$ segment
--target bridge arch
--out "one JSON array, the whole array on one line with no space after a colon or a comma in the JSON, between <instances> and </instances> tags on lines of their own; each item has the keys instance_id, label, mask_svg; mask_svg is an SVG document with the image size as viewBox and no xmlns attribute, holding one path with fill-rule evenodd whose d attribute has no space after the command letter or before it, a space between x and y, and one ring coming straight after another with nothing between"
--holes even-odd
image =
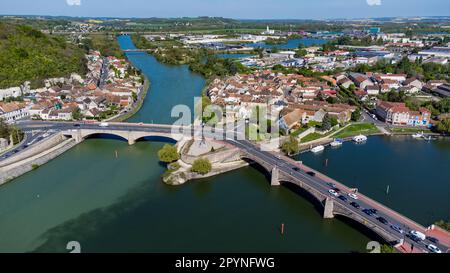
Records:
<instances>
[{"instance_id":1,"label":"bridge arch","mask_svg":"<svg viewBox=\"0 0 450 273\"><path fill-rule=\"evenodd\" d=\"M281 185L310 202L319 212L323 212L324 206L324 198L321 198L306 189L298 184L287 179L282 179L284 180L280 180Z\"/></svg>"},{"instance_id":2,"label":"bridge arch","mask_svg":"<svg viewBox=\"0 0 450 273\"><path fill-rule=\"evenodd\" d=\"M315 194L296 182L293 181L288 177L281 175L277 179L280 184L284 186L288 189L299 195L307 200L313 204L319 212L323 210L324 206L323 202L325 198L316 194ZM255 164L257 166L256 169L260 171L265 175L269 182L271 182L273 174L273 166L266 165L261 163L245 154L241 155L241 159Z\"/></svg>"},{"instance_id":3,"label":"bridge arch","mask_svg":"<svg viewBox=\"0 0 450 273\"><path fill-rule=\"evenodd\" d=\"M147 135L149 136L144 136L136 138L135 141L136 142L143 141L158 142L162 142L173 143L171 144L177 143L177 140L174 138L169 136L151 135Z\"/></svg>"},{"instance_id":4,"label":"bridge arch","mask_svg":"<svg viewBox=\"0 0 450 273\"><path fill-rule=\"evenodd\" d=\"M83 139L98 138L110 138L122 141L128 141L128 140L125 136L118 134L110 133L96 132L98 133L93 133L83 136Z\"/></svg>"},{"instance_id":5,"label":"bridge arch","mask_svg":"<svg viewBox=\"0 0 450 273\"><path fill-rule=\"evenodd\" d=\"M269 168L263 164L262 164L255 160L245 155L241 155L241 160L243 160L250 164L251 165L257 170L263 173L269 181L270 183L271 173L272 175L272 170L273 169Z\"/></svg>"},{"instance_id":6,"label":"bridge arch","mask_svg":"<svg viewBox=\"0 0 450 273\"><path fill-rule=\"evenodd\" d=\"M389 244L394 241L394 237L387 234L381 231L378 227L375 229L371 227L364 223L364 220L352 216L347 213L340 212L339 210L335 210L333 213L336 219L346 223L351 227L357 230L368 237L382 244L385 243Z\"/></svg>"},{"instance_id":7,"label":"bridge arch","mask_svg":"<svg viewBox=\"0 0 450 273\"><path fill-rule=\"evenodd\" d=\"M71 136L78 141L81 141L89 137L107 135L114 136L127 141L130 145L134 144L137 140L157 141L175 143L183 138L183 135L179 134L166 133L160 132L132 131L128 131L101 129L97 130L89 129L80 129L82 130L72 131L65 134Z\"/></svg>"}]
</instances>

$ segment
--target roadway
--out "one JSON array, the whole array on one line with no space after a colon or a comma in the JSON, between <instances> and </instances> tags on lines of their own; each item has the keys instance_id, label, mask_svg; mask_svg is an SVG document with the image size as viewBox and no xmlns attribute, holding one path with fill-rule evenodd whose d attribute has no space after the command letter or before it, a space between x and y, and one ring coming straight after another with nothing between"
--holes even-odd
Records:
<instances>
[{"instance_id":1,"label":"roadway","mask_svg":"<svg viewBox=\"0 0 450 273\"><path fill-rule=\"evenodd\" d=\"M38 130L29 130L25 132L24 140L18 145L12 149L8 151L1 154L0 158L0 162L9 158L22 151L26 150L31 146L38 143L55 133L57 132L53 130L42 130L36 129Z\"/></svg>"},{"instance_id":2,"label":"roadway","mask_svg":"<svg viewBox=\"0 0 450 273\"><path fill-rule=\"evenodd\" d=\"M429 243L438 246L444 252L449 252L449 247L448 240L443 242L435 243L427 239L423 241L414 241L406 235L413 230L417 230L423 233L427 232L425 228L402 215L367 197L358 192L358 200L353 200L346 195L351 192L349 188L315 171L313 176L308 173L311 169L289 158L282 157L278 154L260 150L255 144L247 140L241 140L226 138L224 141L239 148L243 151L261 160L268 165L278 167L280 174L291 178L295 181L300 181L319 192L324 196L328 196L334 201L335 205L341 206L365 220L367 226L375 226L399 241L403 239L406 244L414 245L415 251L429 252L426 247ZM169 125L151 124L109 123L108 127L99 127L98 123L45 122L23 121L18 124L27 134L30 130L38 128L42 130L63 131L77 129L89 129L101 131L108 131L112 130L125 131L132 131L165 133L170 134L173 127ZM205 132L205 137L224 139L225 130L217 129L216 131L210 132ZM346 196L348 200L342 200L330 194L329 190L336 187L342 195ZM191 136L196 132L202 131L201 129L190 126L185 128L184 134ZM371 208L376 209L377 213L369 215L362 210ZM400 227L405 233L400 233L392 229L391 224ZM360 209L350 205L351 200L356 202L360 205ZM376 217L384 217L389 223L383 224ZM235 137L240 133L235 132Z\"/></svg>"}]
</instances>

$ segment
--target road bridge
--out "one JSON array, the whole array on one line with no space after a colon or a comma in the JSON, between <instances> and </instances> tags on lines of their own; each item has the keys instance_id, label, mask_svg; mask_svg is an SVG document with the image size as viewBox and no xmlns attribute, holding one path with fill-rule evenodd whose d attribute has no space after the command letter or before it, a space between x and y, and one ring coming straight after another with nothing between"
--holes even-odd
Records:
<instances>
[{"instance_id":1,"label":"road bridge","mask_svg":"<svg viewBox=\"0 0 450 273\"><path fill-rule=\"evenodd\" d=\"M403 242L415 245L415 249L427 252L426 245L432 243L428 241L416 242L406 236L410 231L415 230L427 234L430 230L403 215L360 193L357 194L357 200L348 197L352 190L340 183L304 165L289 158L276 153L262 150L254 143L243 138L223 138L226 131L219 129L212 132L208 130L203 137L215 139L219 139L240 149L240 158L249 160L261 166L270 174L270 181L272 186L278 186L287 183L293 184L309 194L321 206L324 219L336 216L348 218L373 232L387 242L399 242L399 246ZM46 122L29 122L22 122L18 125L25 131L40 128L50 129L60 131L66 136L74 138L78 143L88 137L99 134L106 134L118 136L128 141L130 145L134 144L137 140L148 137L163 137L179 141L184 138L191 138L203 132L203 128L199 128L192 126L179 126L156 124L130 123L110 123L106 124L92 123ZM444 252L449 251L450 241L450 233L444 232L440 239L438 246ZM340 195L344 195L349 200L343 200L333 195L328 191L333 188L339 190ZM364 212L363 208L377 210L376 214L370 215ZM401 228L404 232L399 232L393 229L392 225ZM351 206L351 201L357 202L359 207ZM378 217L386 219L387 223L381 222ZM233 132L236 137L239 132ZM404 248L397 248L405 252Z\"/></svg>"}]
</instances>

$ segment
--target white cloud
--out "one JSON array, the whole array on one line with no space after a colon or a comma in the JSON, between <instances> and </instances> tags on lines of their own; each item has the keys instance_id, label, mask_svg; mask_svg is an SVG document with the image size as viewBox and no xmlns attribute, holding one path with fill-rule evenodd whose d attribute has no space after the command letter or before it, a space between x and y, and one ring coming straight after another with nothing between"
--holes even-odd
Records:
<instances>
[{"instance_id":1,"label":"white cloud","mask_svg":"<svg viewBox=\"0 0 450 273\"><path fill-rule=\"evenodd\" d=\"M66 0L66 3L70 6L80 6L81 4L81 0Z\"/></svg>"},{"instance_id":2,"label":"white cloud","mask_svg":"<svg viewBox=\"0 0 450 273\"><path fill-rule=\"evenodd\" d=\"M367 4L370 6L380 6L382 4L381 1L382 0L366 0Z\"/></svg>"}]
</instances>

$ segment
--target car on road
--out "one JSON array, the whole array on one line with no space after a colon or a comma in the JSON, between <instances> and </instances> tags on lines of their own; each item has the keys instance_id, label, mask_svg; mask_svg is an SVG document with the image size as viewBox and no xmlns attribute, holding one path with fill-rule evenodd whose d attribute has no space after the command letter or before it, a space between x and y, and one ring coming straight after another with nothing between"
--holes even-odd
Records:
<instances>
[{"instance_id":1,"label":"car on road","mask_svg":"<svg viewBox=\"0 0 450 273\"><path fill-rule=\"evenodd\" d=\"M336 197L340 196L339 195L335 190L331 189L328 191L331 195L332 195Z\"/></svg>"},{"instance_id":2,"label":"car on road","mask_svg":"<svg viewBox=\"0 0 450 273\"><path fill-rule=\"evenodd\" d=\"M439 240L437 238L429 236L426 236L426 239L433 243L438 244L439 242Z\"/></svg>"},{"instance_id":3,"label":"car on road","mask_svg":"<svg viewBox=\"0 0 450 273\"><path fill-rule=\"evenodd\" d=\"M309 171L305 173L307 173L307 174L314 177L315 176L315 172Z\"/></svg>"},{"instance_id":4,"label":"car on road","mask_svg":"<svg viewBox=\"0 0 450 273\"><path fill-rule=\"evenodd\" d=\"M358 209L360 208L360 205L359 204L355 202L351 202L350 205Z\"/></svg>"},{"instance_id":5,"label":"car on road","mask_svg":"<svg viewBox=\"0 0 450 273\"><path fill-rule=\"evenodd\" d=\"M371 208L369 209L373 214L377 214L378 210Z\"/></svg>"},{"instance_id":6,"label":"car on road","mask_svg":"<svg viewBox=\"0 0 450 273\"><path fill-rule=\"evenodd\" d=\"M343 201L346 202L347 202L348 199L343 195L339 195L338 198Z\"/></svg>"},{"instance_id":7,"label":"car on road","mask_svg":"<svg viewBox=\"0 0 450 273\"><path fill-rule=\"evenodd\" d=\"M380 222L386 225L387 223L388 225L388 221L384 218L380 216L380 217L375 218Z\"/></svg>"},{"instance_id":8,"label":"car on road","mask_svg":"<svg viewBox=\"0 0 450 273\"><path fill-rule=\"evenodd\" d=\"M368 215L371 216L375 215L374 214L371 210L366 208L366 209L361 210Z\"/></svg>"},{"instance_id":9,"label":"car on road","mask_svg":"<svg viewBox=\"0 0 450 273\"><path fill-rule=\"evenodd\" d=\"M341 190L335 187L335 188L332 189L338 193L342 192L341 191Z\"/></svg>"},{"instance_id":10,"label":"car on road","mask_svg":"<svg viewBox=\"0 0 450 273\"><path fill-rule=\"evenodd\" d=\"M348 196L353 199L356 200L358 200L358 196L356 194L352 193L348 193Z\"/></svg>"},{"instance_id":11,"label":"car on road","mask_svg":"<svg viewBox=\"0 0 450 273\"><path fill-rule=\"evenodd\" d=\"M432 244L428 244L430 245L427 245L427 249L431 251L433 253L442 253L442 252L439 248Z\"/></svg>"},{"instance_id":12,"label":"car on road","mask_svg":"<svg viewBox=\"0 0 450 273\"><path fill-rule=\"evenodd\" d=\"M404 230L398 226L394 225L390 225L391 229L395 230L396 231L401 234L405 233L404 232Z\"/></svg>"},{"instance_id":13,"label":"car on road","mask_svg":"<svg viewBox=\"0 0 450 273\"><path fill-rule=\"evenodd\" d=\"M293 170L298 172L299 170L300 172L300 168L296 167L293 167Z\"/></svg>"},{"instance_id":14,"label":"car on road","mask_svg":"<svg viewBox=\"0 0 450 273\"><path fill-rule=\"evenodd\" d=\"M424 240L426 239L426 235L421 232L415 230L411 230L410 233L412 235L420 239L420 240Z\"/></svg>"}]
</instances>

